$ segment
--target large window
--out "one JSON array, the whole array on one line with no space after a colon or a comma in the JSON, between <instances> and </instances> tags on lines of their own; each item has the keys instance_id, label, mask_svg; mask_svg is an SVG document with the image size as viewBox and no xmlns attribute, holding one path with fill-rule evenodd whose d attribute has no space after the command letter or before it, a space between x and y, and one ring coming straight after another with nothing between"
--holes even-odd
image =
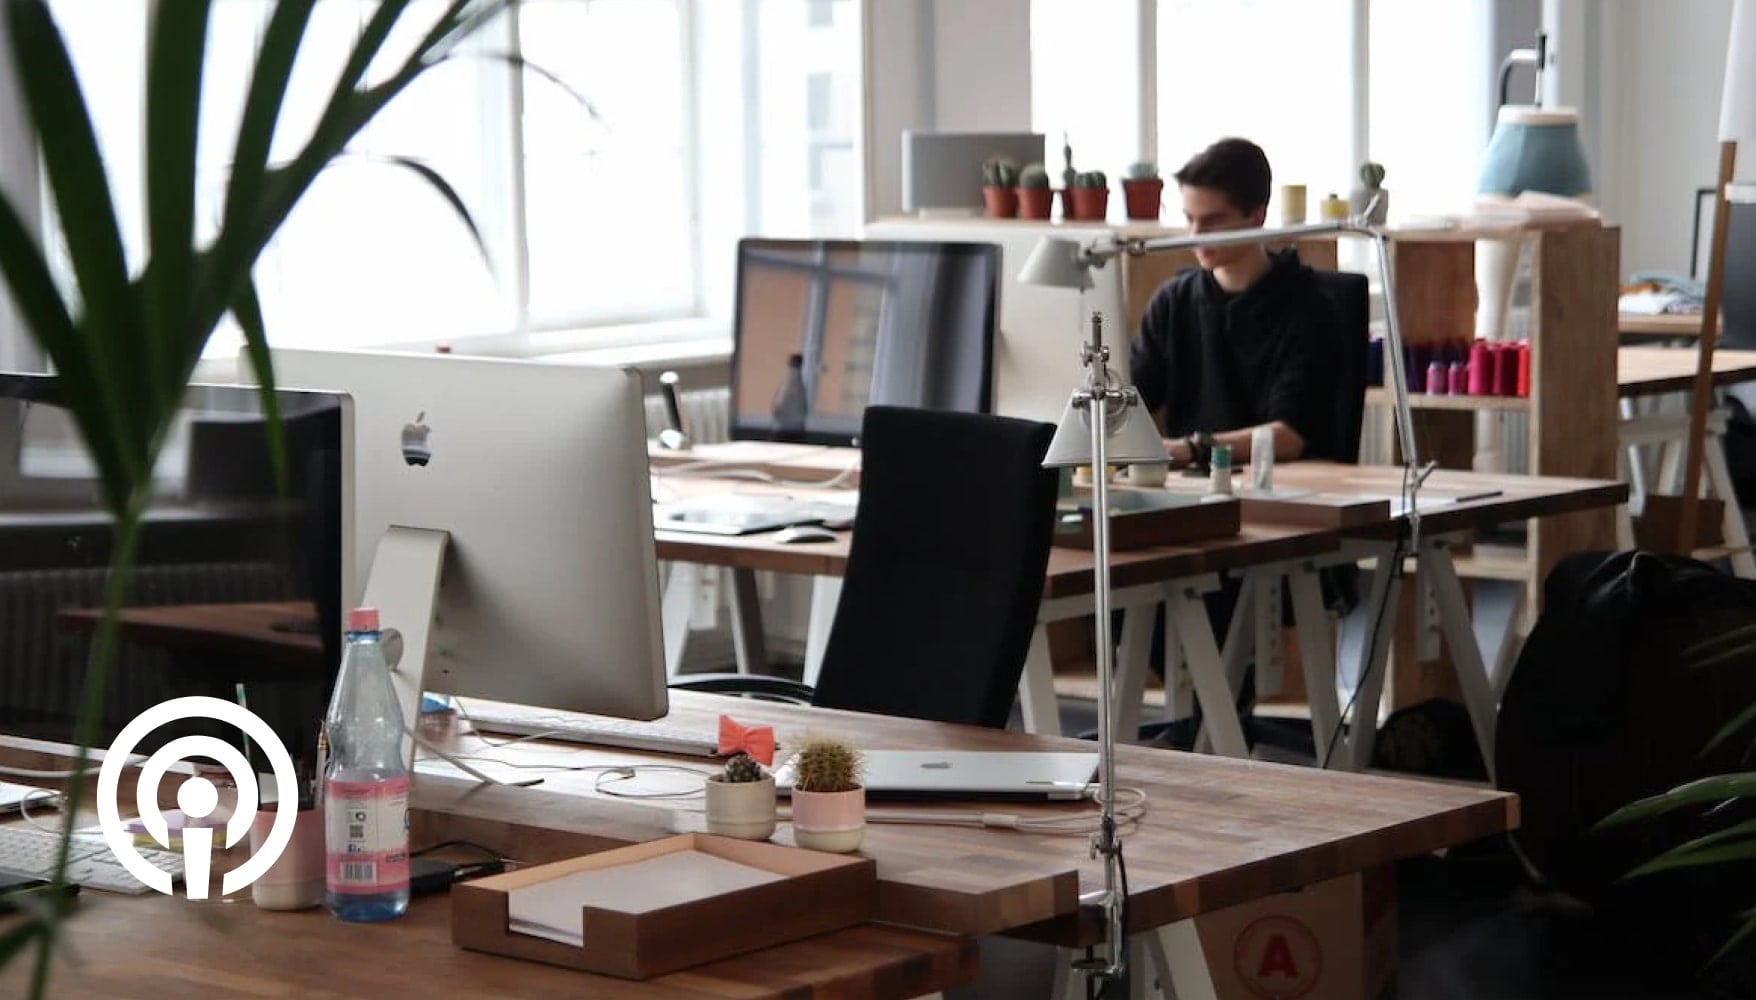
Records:
<instances>
[{"instance_id":1,"label":"large window","mask_svg":"<svg viewBox=\"0 0 1756 1000\"><path fill-rule=\"evenodd\" d=\"M1280 219L1278 195L1281 184L1305 185L1308 217L1315 218L1324 194L1348 195L1365 158L1385 164L1393 219L1454 213L1468 208L1487 135L1493 5L1476 2L1435 4L1418 0L1031 0L1033 125L1042 130L1072 132L1075 158L1114 173L1135 149L1154 149L1166 177L1192 154L1222 136L1243 136L1262 145L1276 175L1270 222ZM1175 194L1167 193L1168 219L1176 220ZM1119 199L1112 198L1112 217L1120 218Z\"/></svg>"},{"instance_id":2,"label":"large window","mask_svg":"<svg viewBox=\"0 0 1756 1000\"><path fill-rule=\"evenodd\" d=\"M322 175L259 264L256 274L271 340L283 346L354 346L457 341L510 350L607 343L701 331L702 321L729 315L735 239L747 233L850 235L863 217L859 114L860 47L857 0L524 0L474 42L472 55L430 71L382 115L341 161ZM53 0L94 112L135 268L142 266L141 88L148 4ZM269 4L266 0L216 0L205 79L197 226L210 235L219 223L238 113ZM365 0L324 0L300 52L275 156L288 156L305 139L360 27L376 5ZM413 159L442 173L469 207L488 245L488 263L444 199L394 159ZM209 352L232 354L240 343L235 330L221 329ZM416 0L410 25L429 22L442 0ZM561 80L518 69L501 56L516 52ZM392 40L377 70L412 39Z\"/></svg>"}]
</instances>

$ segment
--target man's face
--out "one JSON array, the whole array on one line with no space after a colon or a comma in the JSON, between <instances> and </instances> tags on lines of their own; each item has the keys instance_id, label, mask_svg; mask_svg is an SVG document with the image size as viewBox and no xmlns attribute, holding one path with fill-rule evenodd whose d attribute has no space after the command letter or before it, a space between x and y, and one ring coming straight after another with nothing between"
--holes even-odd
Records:
<instances>
[{"instance_id":1,"label":"man's face","mask_svg":"<svg viewBox=\"0 0 1756 1000\"><path fill-rule=\"evenodd\" d=\"M1181 186L1180 190L1185 217L1191 233L1196 234L1261 227L1265 221L1266 205L1247 215L1239 211L1221 190L1207 187ZM1258 250L1253 244L1236 246L1197 248L1194 252L1200 266L1209 270L1226 267L1239 262Z\"/></svg>"}]
</instances>

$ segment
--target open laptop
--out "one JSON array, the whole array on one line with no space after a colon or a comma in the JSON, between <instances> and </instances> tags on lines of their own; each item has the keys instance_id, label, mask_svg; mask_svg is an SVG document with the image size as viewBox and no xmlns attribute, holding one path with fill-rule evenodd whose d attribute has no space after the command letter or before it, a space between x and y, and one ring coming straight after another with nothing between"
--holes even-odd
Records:
<instances>
[{"instance_id":1,"label":"open laptop","mask_svg":"<svg viewBox=\"0 0 1756 1000\"><path fill-rule=\"evenodd\" d=\"M863 753L862 782L869 798L953 798L1075 800L1087 795L1096 777L1100 757L1097 752L894 750L871 750ZM792 763L790 758L774 771L777 793L790 794L793 778Z\"/></svg>"}]
</instances>

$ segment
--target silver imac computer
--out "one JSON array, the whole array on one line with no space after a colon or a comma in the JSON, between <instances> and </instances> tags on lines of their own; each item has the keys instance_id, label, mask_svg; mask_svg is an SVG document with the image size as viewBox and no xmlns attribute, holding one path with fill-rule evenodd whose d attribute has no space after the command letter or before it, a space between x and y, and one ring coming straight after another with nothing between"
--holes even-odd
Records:
<instances>
[{"instance_id":1,"label":"silver imac computer","mask_svg":"<svg viewBox=\"0 0 1756 1000\"><path fill-rule=\"evenodd\" d=\"M423 690L645 721L666 714L667 700L644 414L639 376L631 370L459 356L278 350L272 355L276 384L348 393L354 402L353 523L355 572L348 578L347 603L379 606L385 625L402 633L404 650L395 671L406 719L414 725Z\"/></svg>"}]
</instances>

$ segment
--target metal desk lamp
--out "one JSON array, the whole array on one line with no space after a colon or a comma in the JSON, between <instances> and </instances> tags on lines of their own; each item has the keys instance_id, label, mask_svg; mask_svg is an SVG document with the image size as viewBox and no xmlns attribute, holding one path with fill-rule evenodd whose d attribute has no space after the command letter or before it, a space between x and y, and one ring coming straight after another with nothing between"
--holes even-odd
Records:
<instances>
[{"instance_id":1,"label":"metal desk lamp","mask_svg":"<svg viewBox=\"0 0 1756 1000\"><path fill-rule=\"evenodd\" d=\"M1122 846L1116 827L1114 766L1113 693L1114 654L1110 617L1108 463L1164 462L1166 448L1136 389L1122 381L1109 366L1109 347L1104 343L1101 313L1092 311L1090 342L1083 346L1082 364L1087 370L1085 384L1072 393L1043 464L1055 468L1089 464L1092 469L1095 627L1099 693L1098 736L1100 747L1100 826L1092 841L1092 856L1105 862L1105 887L1081 899L1102 909L1105 938L1099 957L1076 964L1098 980L1115 981L1125 973L1125 885ZM1390 378L1404 466L1403 500L1418 551L1419 532L1418 491L1431 466L1419 467L1387 239L1381 230L1366 223L1364 214L1347 220L1273 229L1250 229L1189 236L1146 238L1104 237L1089 248L1074 240L1053 236L1042 237L1019 273L1020 282L1083 291L1092 287L1090 271L1117 257L1200 247L1262 243L1322 235L1367 237L1375 242L1382 273L1387 327L1385 368Z\"/></svg>"}]
</instances>

